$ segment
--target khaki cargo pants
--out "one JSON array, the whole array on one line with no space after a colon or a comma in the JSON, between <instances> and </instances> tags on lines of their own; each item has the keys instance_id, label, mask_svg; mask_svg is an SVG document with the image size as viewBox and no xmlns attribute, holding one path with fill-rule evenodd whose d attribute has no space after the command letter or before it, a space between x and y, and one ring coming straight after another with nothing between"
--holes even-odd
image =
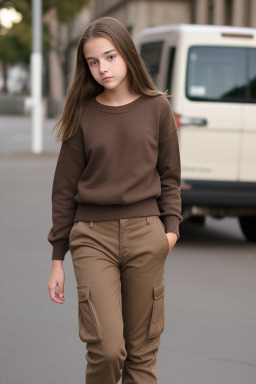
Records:
<instances>
[{"instance_id":1,"label":"khaki cargo pants","mask_svg":"<svg viewBox=\"0 0 256 384\"><path fill-rule=\"evenodd\" d=\"M115 220L75 222L70 235L70 247L73 265L77 283L79 335L80 339L86 343L86 384L116 384L122 375L122 384L157 384L156 358L162 332L164 327L164 268L169 249L168 239L164 231L164 226L158 216L149 216Z\"/></svg>"}]
</instances>

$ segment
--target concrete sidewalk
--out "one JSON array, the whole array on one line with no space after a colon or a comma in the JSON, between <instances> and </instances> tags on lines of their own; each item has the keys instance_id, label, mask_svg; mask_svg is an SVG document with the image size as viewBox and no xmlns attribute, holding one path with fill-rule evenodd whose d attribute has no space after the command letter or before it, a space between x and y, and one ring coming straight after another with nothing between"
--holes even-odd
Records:
<instances>
[{"instance_id":1,"label":"concrete sidewalk","mask_svg":"<svg viewBox=\"0 0 256 384\"><path fill-rule=\"evenodd\" d=\"M76 288L70 258L65 261L67 303L63 306L55 304L49 300L47 285L51 269L51 248L46 239L51 225L51 186L58 153L60 145L55 143L54 138L50 132L56 120L47 120L44 124L44 155L31 155L30 150L30 135L31 127L29 118L4 116L0 118L0 180L1 202L1 235L0 302L1 311L0 320L0 384L34 384L83 382L83 347L77 337L77 321Z\"/></svg>"}]
</instances>

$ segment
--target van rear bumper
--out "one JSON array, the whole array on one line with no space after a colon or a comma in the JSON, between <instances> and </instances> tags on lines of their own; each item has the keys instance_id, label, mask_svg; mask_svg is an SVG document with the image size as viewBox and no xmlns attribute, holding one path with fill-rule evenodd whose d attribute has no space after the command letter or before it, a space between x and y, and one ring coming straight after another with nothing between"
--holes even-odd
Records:
<instances>
[{"instance_id":1,"label":"van rear bumper","mask_svg":"<svg viewBox=\"0 0 256 384\"><path fill-rule=\"evenodd\" d=\"M194 205L201 206L228 207L248 207L256 208L256 182L233 182L211 181L182 180L181 185L181 195L183 208Z\"/></svg>"}]
</instances>

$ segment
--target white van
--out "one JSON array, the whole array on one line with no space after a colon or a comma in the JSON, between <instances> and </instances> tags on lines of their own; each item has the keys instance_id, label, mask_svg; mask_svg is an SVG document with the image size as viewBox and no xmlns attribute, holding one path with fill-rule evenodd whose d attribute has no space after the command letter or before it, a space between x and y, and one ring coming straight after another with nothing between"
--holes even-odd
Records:
<instances>
[{"instance_id":1,"label":"white van","mask_svg":"<svg viewBox=\"0 0 256 384\"><path fill-rule=\"evenodd\" d=\"M183 216L203 220L207 214L215 217L238 216L244 234L249 241L256 241L256 29L220 26L186 25L181 24L152 27L144 30L135 37L135 42L153 80L160 90L167 90L172 95L171 102L179 131L179 139L181 160Z\"/></svg>"}]
</instances>

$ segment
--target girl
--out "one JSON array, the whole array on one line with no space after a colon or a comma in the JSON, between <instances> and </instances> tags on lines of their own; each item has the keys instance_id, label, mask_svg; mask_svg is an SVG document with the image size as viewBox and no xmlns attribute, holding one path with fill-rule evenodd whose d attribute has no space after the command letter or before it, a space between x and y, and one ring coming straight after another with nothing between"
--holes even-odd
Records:
<instances>
[{"instance_id":1,"label":"girl","mask_svg":"<svg viewBox=\"0 0 256 384\"><path fill-rule=\"evenodd\" d=\"M53 211L53 225L47 238L53 246L52 271L48 285L50 298L57 303L64 303L64 278L63 261L66 253L70 248L77 285L78 298L79 338L86 343L86 384L116 384L122 375L122 384L152 384L157 382L156 357L164 324L164 266L167 255L174 246L179 236L179 225L181 221L180 176L180 165L177 132L170 104L163 93L158 91L148 76L129 33L119 21L107 16L91 23L82 35L77 48L77 59L74 79L69 91L64 111L58 123L57 138L63 140L54 177L52 197Z\"/></svg>"}]
</instances>

